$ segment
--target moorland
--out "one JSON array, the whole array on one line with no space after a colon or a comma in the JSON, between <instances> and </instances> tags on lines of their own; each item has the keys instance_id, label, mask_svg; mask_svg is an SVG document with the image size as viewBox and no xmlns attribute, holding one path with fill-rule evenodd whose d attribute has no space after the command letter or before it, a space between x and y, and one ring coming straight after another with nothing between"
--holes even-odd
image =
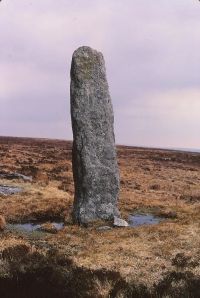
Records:
<instances>
[{"instance_id":1,"label":"moorland","mask_svg":"<svg viewBox=\"0 0 200 298\"><path fill-rule=\"evenodd\" d=\"M21 191L11 194L0 194L0 215L6 219L6 226L0 233L0 297L136 297L200 297L200 154L197 153L125 146L117 146L117 152L120 171L121 187L119 201L119 208L123 219L128 220L131 214L150 214L163 219L159 223L152 225L144 225L122 228L113 227L111 223L97 222L86 227L74 225L71 219L74 191L71 158L72 143L68 141L43 139L0 137L0 186L16 187ZM30 232L17 227L26 223L33 224L40 224L40 228ZM54 222L63 226L60 230L55 229Z\"/></svg>"}]
</instances>

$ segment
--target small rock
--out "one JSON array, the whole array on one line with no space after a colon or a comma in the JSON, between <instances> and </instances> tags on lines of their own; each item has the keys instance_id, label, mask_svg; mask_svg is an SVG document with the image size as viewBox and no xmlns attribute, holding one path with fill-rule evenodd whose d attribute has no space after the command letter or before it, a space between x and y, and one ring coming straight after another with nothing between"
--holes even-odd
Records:
<instances>
[{"instance_id":1,"label":"small rock","mask_svg":"<svg viewBox=\"0 0 200 298\"><path fill-rule=\"evenodd\" d=\"M122 219L115 216L114 217L114 221L113 225L117 227L128 227L129 225L126 221Z\"/></svg>"},{"instance_id":2,"label":"small rock","mask_svg":"<svg viewBox=\"0 0 200 298\"><path fill-rule=\"evenodd\" d=\"M96 230L101 231L105 231L113 229L109 226L101 226L96 229Z\"/></svg>"},{"instance_id":3,"label":"small rock","mask_svg":"<svg viewBox=\"0 0 200 298\"><path fill-rule=\"evenodd\" d=\"M4 230L6 226L6 222L4 217L1 215L0 216L0 231L3 231Z\"/></svg>"}]
</instances>

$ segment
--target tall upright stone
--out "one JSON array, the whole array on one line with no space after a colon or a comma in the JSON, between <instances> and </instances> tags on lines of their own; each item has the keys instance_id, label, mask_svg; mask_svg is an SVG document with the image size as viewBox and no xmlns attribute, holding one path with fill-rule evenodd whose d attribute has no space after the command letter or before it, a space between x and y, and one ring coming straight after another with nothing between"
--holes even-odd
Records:
<instances>
[{"instance_id":1,"label":"tall upright stone","mask_svg":"<svg viewBox=\"0 0 200 298\"><path fill-rule=\"evenodd\" d=\"M105 63L102 53L85 46L77 49L73 54L71 68L71 86L70 90L71 100L71 113L73 136L74 137L73 144L72 160L75 189L73 216L76 223L83 224L99 219L108 220L120 215L117 206L119 190L119 174L116 156L115 141L113 126L114 118L112 105L106 75Z\"/></svg>"}]
</instances>

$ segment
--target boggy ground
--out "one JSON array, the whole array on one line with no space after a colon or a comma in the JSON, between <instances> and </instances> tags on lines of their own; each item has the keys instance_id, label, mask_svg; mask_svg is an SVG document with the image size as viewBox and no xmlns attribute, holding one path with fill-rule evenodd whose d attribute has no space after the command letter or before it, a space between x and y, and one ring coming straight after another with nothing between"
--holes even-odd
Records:
<instances>
[{"instance_id":1,"label":"boggy ground","mask_svg":"<svg viewBox=\"0 0 200 298\"><path fill-rule=\"evenodd\" d=\"M0 137L0 173L11 173L16 172L33 178L32 182L19 179L10 179L0 178L0 185L19 186L24 190L20 193L8 196L0 195L0 214L6 218L7 223L65 221L65 226L61 231L52 234L39 232L27 233L8 228L0 233L0 297L120 297L200 297L200 154L183 152L118 146L118 154L121 177L121 188L119 206L122 217L126 220L131 213L150 213L161 216L166 219L157 225L122 228L113 228L109 230L98 230L100 222L86 228L72 225L70 218L73 200L73 184L71 164L71 142L56 140L12 138Z\"/></svg>"}]
</instances>

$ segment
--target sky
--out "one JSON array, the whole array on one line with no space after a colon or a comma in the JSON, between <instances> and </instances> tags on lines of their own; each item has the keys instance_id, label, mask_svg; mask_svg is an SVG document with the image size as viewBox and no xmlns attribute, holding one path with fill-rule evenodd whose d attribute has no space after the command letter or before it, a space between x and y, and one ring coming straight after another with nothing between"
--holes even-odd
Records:
<instances>
[{"instance_id":1,"label":"sky","mask_svg":"<svg viewBox=\"0 0 200 298\"><path fill-rule=\"evenodd\" d=\"M61 0L44 0L40 1L28 0L1 0L0 5L0 135L53 138L60 139L72 139L70 111L70 94L69 96L71 58L74 50L83 45L89 46L102 52L105 59L108 79L115 117L115 131L116 143L139 146L158 147L200 148L200 2L196 0Z\"/></svg>"}]
</instances>

